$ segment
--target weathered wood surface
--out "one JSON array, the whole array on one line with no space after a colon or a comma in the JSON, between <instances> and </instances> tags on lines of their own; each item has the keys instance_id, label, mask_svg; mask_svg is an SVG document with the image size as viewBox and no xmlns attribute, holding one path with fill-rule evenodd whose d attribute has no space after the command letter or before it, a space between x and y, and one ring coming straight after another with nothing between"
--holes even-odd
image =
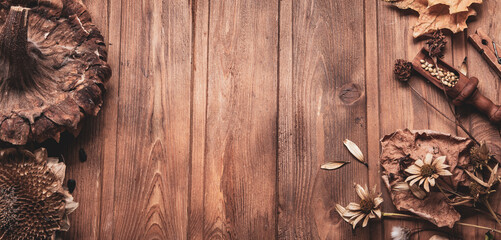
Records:
<instances>
[{"instance_id":1,"label":"weathered wood surface","mask_svg":"<svg viewBox=\"0 0 501 240\"><path fill-rule=\"evenodd\" d=\"M59 147L68 164L68 178L76 179L77 185L74 195L80 206L71 217L71 230L61 235L66 239L389 239L392 226L425 227L430 225L392 219L381 224L372 222L369 228L353 230L335 213L335 203L346 204L357 199L353 183L377 185L385 198L384 211L394 211L386 191L381 185L378 158L380 137L399 128L430 129L461 135L465 135L420 100L406 85L394 80L392 70L395 58L412 59L423 43L413 40L410 26L417 20L414 15L394 9L382 1L368 0L291 0L269 1L241 0L228 1L188 0L84 0L109 45L109 62L113 69L104 105L98 117L87 120L79 138L65 137ZM496 102L500 103L499 78L461 33L452 37L446 60L457 66L468 55L469 75L479 77L481 91ZM461 112L466 125L478 138L498 146L495 150L501 154L501 140L497 131L479 114L464 108ZM494 39L501 40L501 17L495 1L486 1L469 29L481 27ZM451 115L443 94L416 77L409 82L442 111ZM355 161L341 143L346 137L360 145L369 162L369 169ZM348 160L352 163L334 172L320 170L320 164L333 160ZM458 228L465 238L477 239L485 232ZM465 221L497 227L492 221L474 216ZM78 162L78 150L83 148L89 158L85 163ZM429 232L416 236L427 240ZM494 204L501 208L499 197Z\"/></svg>"}]
</instances>

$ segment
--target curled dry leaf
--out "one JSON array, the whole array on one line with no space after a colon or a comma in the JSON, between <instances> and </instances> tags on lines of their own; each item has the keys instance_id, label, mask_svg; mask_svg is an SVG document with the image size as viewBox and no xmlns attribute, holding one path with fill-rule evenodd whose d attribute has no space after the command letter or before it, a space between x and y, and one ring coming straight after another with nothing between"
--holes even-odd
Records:
<instances>
[{"instance_id":1,"label":"curled dry leaf","mask_svg":"<svg viewBox=\"0 0 501 240\"><path fill-rule=\"evenodd\" d=\"M338 169L351 162L340 161L336 161L334 162L330 162L326 163L321 166L321 169L328 170L333 170Z\"/></svg>"},{"instance_id":2,"label":"curled dry leaf","mask_svg":"<svg viewBox=\"0 0 501 240\"><path fill-rule=\"evenodd\" d=\"M478 3L478 4L482 3L482 0L428 0L428 6L431 7L441 4L444 5L449 6L449 14L452 14L469 11L469 6L474 3Z\"/></svg>"},{"instance_id":3,"label":"curled dry leaf","mask_svg":"<svg viewBox=\"0 0 501 240\"><path fill-rule=\"evenodd\" d=\"M476 11L470 7L471 3L480 2L482 1L470 0L465 1L459 0L437 0L437 2L450 2L447 4L435 4L429 7L428 2L432 2L434 0L402 0L391 3L395 6L401 9L411 9L419 13L419 17L417 22L413 27L413 36L416 38L424 34L436 31L442 29L448 29L455 33L460 32L467 28L466 20L471 16L476 16ZM460 4L454 4L457 2L463 2ZM463 11L459 11L459 9L467 9ZM452 10L455 13L451 13Z\"/></svg>"},{"instance_id":4,"label":"curled dry leaf","mask_svg":"<svg viewBox=\"0 0 501 240\"><path fill-rule=\"evenodd\" d=\"M343 142L346 147L355 158L362 163L366 165L367 164L365 161L364 156L360 149L355 143L348 139L345 139Z\"/></svg>"},{"instance_id":5,"label":"curled dry leaf","mask_svg":"<svg viewBox=\"0 0 501 240\"><path fill-rule=\"evenodd\" d=\"M24 145L29 142L41 142L49 138L59 139L59 134L67 130L76 135L80 129L80 121L87 115L96 115L100 109L105 89L104 84L111 76L111 69L106 62L107 54L103 36L91 20L90 14L80 0L0 0L0 91L1 95L0 108L0 140L17 145Z\"/></svg>"},{"instance_id":6,"label":"curled dry leaf","mask_svg":"<svg viewBox=\"0 0 501 240\"><path fill-rule=\"evenodd\" d=\"M412 160L423 159L429 153L433 153L434 157L446 156L446 163L453 175L450 179L443 179L453 186L457 186L466 181L467 177L462 170L457 168L458 164L462 166L468 164L468 156L469 150L474 144L471 140L464 138L454 137L450 135L428 130L418 131L413 131L406 129L397 131L384 137L381 141L382 149L380 160L383 171L383 179L387 187L390 191L390 195L396 208L401 211L409 211L431 222L440 227L446 226L453 227L455 222L460 219L460 214L451 206L447 204L446 200L442 194L438 192L431 192L422 199L419 198L420 193L409 191L401 191L395 190L395 185L397 189L402 188L400 181L403 183L406 177L401 170L400 160L407 156Z\"/></svg>"}]
</instances>

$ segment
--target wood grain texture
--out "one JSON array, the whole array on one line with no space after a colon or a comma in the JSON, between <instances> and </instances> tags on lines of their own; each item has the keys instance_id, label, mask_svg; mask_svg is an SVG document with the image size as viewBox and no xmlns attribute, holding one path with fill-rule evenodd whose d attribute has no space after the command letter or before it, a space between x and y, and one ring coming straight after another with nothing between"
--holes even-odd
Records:
<instances>
[{"instance_id":1,"label":"wood grain texture","mask_svg":"<svg viewBox=\"0 0 501 240\"><path fill-rule=\"evenodd\" d=\"M356 201L356 196L353 187L353 183L367 184L367 168L355 160L344 147L342 143L343 139L348 138L358 144L365 153L367 148L366 125L366 111L364 59L364 15L363 8L352 8L353 5L363 6L363 1L298 1L290 2L282 1L280 17L285 16L284 22L281 22L280 67L285 66L280 72L279 115L279 154L278 158L279 194L279 237L283 239L356 239L369 237L368 229L357 229L353 235L350 227L340 218L334 207L336 202L346 205L350 201ZM319 170L322 163L336 160L351 160L353 163L333 172ZM292 19L292 26L288 24L288 19Z\"/></svg>"},{"instance_id":2,"label":"wood grain texture","mask_svg":"<svg viewBox=\"0 0 501 240\"><path fill-rule=\"evenodd\" d=\"M119 105L117 122L119 127L117 134L118 139L114 187L114 210L113 239L185 239L187 230L189 197L188 183L189 176L191 73L192 21L190 4L186 1L161 1L141 0L141 1L122 1L122 24L121 39Z\"/></svg>"},{"instance_id":3,"label":"wood grain texture","mask_svg":"<svg viewBox=\"0 0 501 240\"><path fill-rule=\"evenodd\" d=\"M277 84L278 4L273 1L259 1L244 0L240 1L210 1L209 23L207 109L205 151L205 160L204 239L266 239L274 236L276 219L275 208L276 188Z\"/></svg>"},{"instance_id":4,"label":"wood grain texture","mask_svg":"<svg viewBox=\"0 0 501 240\"><path fill-rule=\"evenodd\" d=\"M395 59L400 58L411 60L424 43L413 39L410 27L417 20L414 14L393 8L383 1L361 0L280 0L276 1L230 0L136 0L83 0L108 43L108 61L113 69L113 77L107 84L105 103L98 117L88 118L79 138L64 136L60 144L50 143L52 155L63 154L68 165L67 176L78 181L74 197L81 205L70 218L72 226L69 232L62 234L63 239L390 239L391 228L396 225L410 227L432 227L428 224L399 220L385 220L383 224L373 221L369 228L352 230L335 211L335 203L345 205L358 199L353 189L353 183L372 185L377 184L385 199L383 211L395 211L388 194L380 180L379 157L379 138L400 128L429 129L461 135L465 135L423 102L405 85L395 80L392 72ZM480 90L497 104L501 102L499 78L467 41L464 34L457 34L450 39L445 60L457 66L468 56L469 75L480 78ZM475 136L492 144L494 153L501 154L501 137L483 116L468 108L458 108L465 124ZM487 1L479 8L479 16L470 25L470 32L481 26L496 41L501 33L496 1ZM418 77L409 82L438 108L452 117L444 95ZM357 162L341 143L346 137L360 146L369 164L369 169ZM351 163L336 171L320 170L321 163L348 159ZM455 228L465 239L477 239L485 233L469 228ZM463 221L497 227L490 219L474 216ZM84 163L78 162L78 151L83 148L89 159ZM422 232L414 239L428 239L431 234ZM501 211L499 197L492 202Z\"/></svg>"},{"instance_id":5,"label":"wood grain texture","mask_svg":"<svg viewBox=\"0 0 501 240\"><path fill-rule=\"evenodd\" d=\"M114 167L116 136L116 126L118 77L114 75L106 85L107 90L104 104L98 117L86 119L78 139L66 135L61 139L58 152L62 154L66 160L67 168L67 179L75 179L77 184L74 194L75 200L80 204L74 214L70 215L71 231L61 235L66 239L112 239L105 236L108 231L106 221L110 221L114 210L110 206L110 199L113 195L113 184L102 184L113 180ZM109 1L84 1L91 15L93 23L97 25L105 39L105 43L116 41L116 46L120 46L115 34L121 30L109 28L110 22ZM108 61L115 64L118 59L117 48L112 46L108 46ZM81 148L87 155L87 161L83 163L79 161L78 154ZM116 65L111 64L114 73L118 73Z\"/></svg>"}]
</instances>

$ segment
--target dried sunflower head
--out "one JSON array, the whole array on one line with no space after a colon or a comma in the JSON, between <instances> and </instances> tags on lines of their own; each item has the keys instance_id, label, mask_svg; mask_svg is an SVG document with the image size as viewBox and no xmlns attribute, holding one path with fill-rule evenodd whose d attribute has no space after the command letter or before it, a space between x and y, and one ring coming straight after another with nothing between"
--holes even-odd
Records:
<instances>
[{"instance_id":1,"label":"dried sunflower head","mask_svg":"<svg viewBox=\"0 0 501 240\"><path fill-rule=\"evenodd\" d=\"M481 142L483 143L479 146L475 146L470 149L470 164L475 168L482 170L488 163L492 156L490 153L490 151L485 142Z\"/></svg>"},{"instance_id":2,"label":"dried sunflower head","mask_svg":"<svg viewBox=\"0 0 501 240\"><path fill-rule=\"evenodd\" d=\"M66 231L69 227L69 223L66 215L70 213L79 205L73 201L73 197L62 187L65 171L65 167L64 163L59 163L57 158L48 158L47 153L45 149L39 149L34 152L12 148L0 150L0 233L1 239L51 239L54 235L56 231Z\"/></svg>"},{"instance_id":3,"label":"dried sunflower head","mask_svg":"<svg viewBox=\"0 0 501 240\"><path fill-rule=\"evenodd\" d=\"M407 173L412 174L404 180L411 185L419 181L419 185L423 185L424 189L428 192L430 191L430 186L435 186L435 180L441 176L450 176L453 174L449 171L445 169L450 166L445 164L446 156L440 156L433 160L433 156L430 152L426 156L424 161L418 159L415 163L405 170Z\"/></svg>"},{"instance_id":4,"label":"dried sunflower head","mask_svg":"<svg viewBox=\"0 0 501 240\"><path fill-rule=\"evenodd\" d=\"M368 189L366 185L364 189L358 183L355 187L357 193L360 198L360 202L358 203L351 202L346 208L336 203L336 210L346 222L351 223L354 229L358 223L363 220L362 228L363 227L367 226L369 219L374 218L381 218L382 212L381 214L380 204L384 201L380 194L376 194L376 185L371 193Z\"/></svg>"}]
</instances>

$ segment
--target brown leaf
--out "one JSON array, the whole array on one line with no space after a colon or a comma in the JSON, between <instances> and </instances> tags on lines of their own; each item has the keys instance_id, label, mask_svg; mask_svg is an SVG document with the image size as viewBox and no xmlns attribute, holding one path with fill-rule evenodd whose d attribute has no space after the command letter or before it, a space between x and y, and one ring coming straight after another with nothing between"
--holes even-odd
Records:
<instances>
[{"instance_id":1,"label":"brown leaf","mask_svg":"<svg viewBox=\"0 0 501 240\"><path fill-rule=\"evenodd\" d=\"M440 4L449 6L449 14L453 14L461 12L465 12L469 11L469 6L474 3L482 3L482 0L428 0L428 6L431 7Z\"/></svg>"},{"instance_id":2,"label":"brown leaf","mask_svg":"<svg viewBox=\"0 0 501 240\"><path fill-rule=\"evenodd\" d=\"M465 165L468 161L468 153L473 144L471 140L464 138L454 137L450 135L428 130L418 131L413 131L406 129L397 131L384 137L381 141L382 150L380 159L383 170L383 179L387 187L390 191L390 195L396 208L401 211L410 211L431 222L440 227L446 226L453 227L455 222L460 219L460 214L451 206L446 201L443 195L439 192L431 192L425 198L421 199L417 197L410 191L394 191L394 186L404 181L406 176L402 173L399 159L409 155L410 159L423 159L427 153L433 153L434 157L442 156L446 156L446 164L450 165L450 170L454 175L450 178L443 178L455 187L466 180L466 176L463 171L457 168L458 165ZM390 180L388 177L391 174L393 176Z\"/></svg>"},{"instance_id":3,"label":"brown leaf","mask_svg":"<svg viewBox=\"0 0 501 240\"><path fill-rule=\"evenodd\" d=\"M476 11L471 8L467 7L467 10L451 14L449 9L449 5L438 4L428 7L428 0L403 0L392 4L401 9L411 9L419 13L419 18L413 29L413 35L415 38L427 33L428 33L442 29L448 29L455 33L462 31L467 28L466 20L471 16L476 15ZM446 1L448 0L441 0Z\"/></svg>"},{"instance_id":4,"label":"brown leaf","mask_svg":"<svg viewBox=\"0 0 501 240\"><path fill-rule=\"evenodd\" d=\"M333 170L338 169L351 162L338 161L334 161L336 162L330 162L326 163L321 166L321 169L328 170Z\"/></svg>"}]
</instances>

